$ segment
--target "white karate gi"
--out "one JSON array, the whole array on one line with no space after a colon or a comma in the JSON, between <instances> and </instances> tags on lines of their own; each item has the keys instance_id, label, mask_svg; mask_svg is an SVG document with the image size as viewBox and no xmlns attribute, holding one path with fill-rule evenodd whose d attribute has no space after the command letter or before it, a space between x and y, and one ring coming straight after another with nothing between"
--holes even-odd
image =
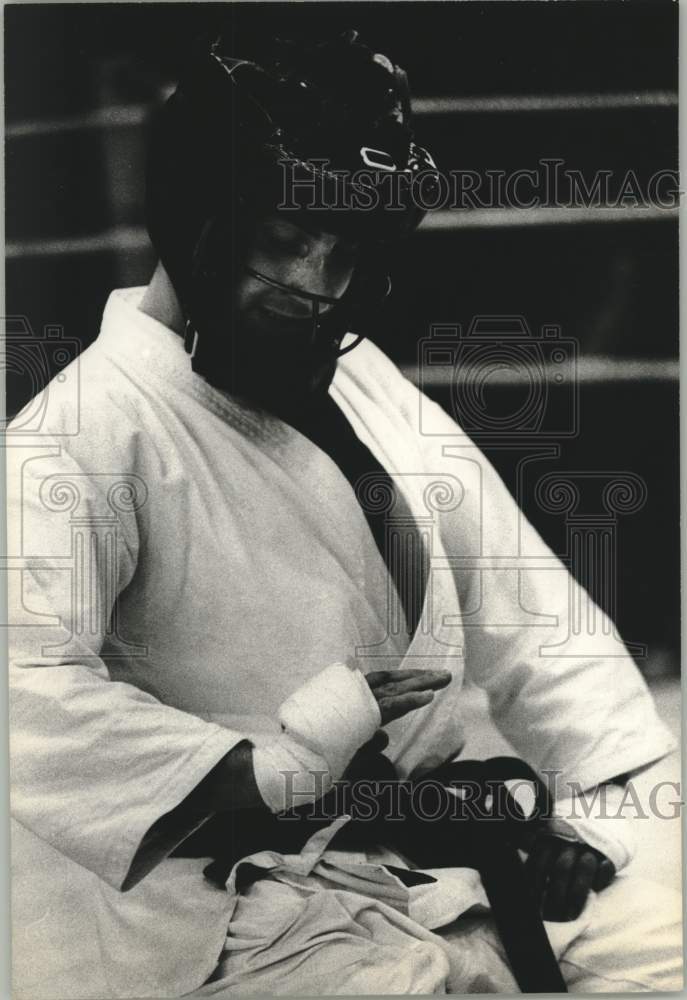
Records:
<instances>
[{"instance_id":1,"label":"white karate gi","mask_svg":"<svg viewBox=\"0 0 687 1000\"><path fill-rule=\"evenodd\" d=\"M138 310L142 288L112 293L98 338L63 380L49 384L41 433L27 433L26 414L17 416L8 433L12 809L16 822L55 849L55 880L72 877L71 915L50 911L50 920L71 921L76 908L98 932L102 997L168 997L200 989L205 992L428 992L465 987L498 988L507 971L487 940L489 921L481 917L477 936L459 921L445 939L462 942L453 950L432 932L486 901L474 871L457 869L441 873L435 886L407 890L375 859L326 851L327 832L300 857L260 856L276 873L243 896L213 888L201 875L206 860L165 857L191 830L169 830L153 871L129 891L119 892L149 827L183 800L209 770L242 738L258 743L277 732L276 707L301 684L331 662L355 659L364 671L404 665L451 668L454 680L429 707L390 724L388 752L403 776L428 757L453 754L462 745L461 692L464 674L487 691L498 727L533 767L555 769L584 788L662 757L674 747L638 671L601 612L594 636L577 636L560 657L539 652L567 638L570 589L577 586L524 518L490 464L438 406L421 397L377 347L367 341L340 361L331 392L355 431L394 478L414 516L424 519L432 566L422 622L411 642L389 624L387 571L352 490L335 464L301 434L274 418L243 407L193 374L181 338ZM620 879L573 924L553 925L559 954L596 922L608 931L627 880ZM664 956L637 988L676 982L664 927ZM649 947L652 931L628 940L615 979L639 982L627 949Z\"/></svg>"}]
</instances>

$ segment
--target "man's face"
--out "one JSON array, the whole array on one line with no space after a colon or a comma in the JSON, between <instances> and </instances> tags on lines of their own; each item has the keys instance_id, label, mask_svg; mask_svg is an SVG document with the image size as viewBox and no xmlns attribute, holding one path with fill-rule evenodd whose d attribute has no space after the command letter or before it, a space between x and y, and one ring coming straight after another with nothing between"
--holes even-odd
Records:
<instances>
[{"instance_id":1,"label":"man's face","mask_svg":"<svg viewBox=\"0 0 687 1000\"><path fill-rule=\"evenodd\" d=\"M296 291L274 287L245 272L241 273L234 291L236 325L232 338L234 392L283 416L308 406L328 389L336 368L336 350L331 340L319 335L313 343L313 302L298 295L297 290L337 299L344 295L353 275L359 247L339 236L313 228L303 229L302 219L297 222L284 215L270 215L258 223L245 258L246 265L253 270ZM336 305L319 302L319 315L326 315Z\"/></svg>"},{"instance_id":2,"label":"man's face","mask_svg":"<svg viewBox=\"0 0 687 1000\"><path fill-rule=\"evenodd\" d=\"M356 262L357 246L333 234L313 229L308 231L285 216L271 215L258 224L246 261L249 267L267 277L296 289L332 298L341 298L349 285ZM287 335L311 330L312 302L293 294L270 286L245 273L240 280L237 289L237 305L241 326L245 329ZM334 306L319 304L320 315L327 312Z\"/></svg>"}]
</instances>

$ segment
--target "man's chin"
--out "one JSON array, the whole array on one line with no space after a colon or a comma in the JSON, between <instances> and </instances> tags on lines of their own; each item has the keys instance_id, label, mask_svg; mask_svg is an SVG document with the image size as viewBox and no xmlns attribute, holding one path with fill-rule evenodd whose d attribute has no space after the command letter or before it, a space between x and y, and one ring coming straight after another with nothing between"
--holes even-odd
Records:
<instances>
[{"instance_id":1,"label":"man's chin","mask_svg":"<svg viewBox=\"0 0 687 1000\"><path fill-rule=\"evenodd\" d=\"M238 336L230 343L225 342L223 356L217 356L210 380L218 385L217 376L222 369L226 374L223 389L250 406L256 406L278 416L305 415L325 399L337 368L338 356L333 349L318 345L313 348L302 342L268 337L247 325L242 327Z\"/></svg>"},{"instance_id":2,"label":"man's chin","mask_svg":"<svg viewBox=\"0 0 687 1000\"><path fill-rule=\"evenodd\" d=\"M287 421L307 419L308 415L316 410L326 398L336 370L336 361L304 378L299 376L290 380L282 373L271 378L266 374L253 384L235 384L230 391L250 405L256 406L274 415Z\"/></svg>"}]
</instances>

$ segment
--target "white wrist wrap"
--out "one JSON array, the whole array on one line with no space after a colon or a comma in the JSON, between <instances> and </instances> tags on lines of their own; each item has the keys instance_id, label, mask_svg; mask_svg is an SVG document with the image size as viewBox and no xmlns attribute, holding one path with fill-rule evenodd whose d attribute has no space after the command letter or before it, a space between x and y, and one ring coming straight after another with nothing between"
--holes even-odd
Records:
<instances>
[{"instance_id":1,"label":"white wrist wrap","mask_svg":"<svg viewBox=\"0 0 687 1000\"><path fill-rule=\"evenodd\" d=\"M567 838L584 842L602 852L613 863L617 872L626 867L634 856L635 841L628 818L622 815L620 810L624 797L624 789L615 785L604 785L589 792L589 799L583 794L559 800L555 803L551 825L552 832Z\"/></svg>"},{"instance_id":2,"label":"white wrist wrap","mask_svg":"<svg viewBox=\"0 0 687 1000\"><path fill-rule=\"evenodd\" d=\"M281 704L278 714L283 734L267 746L254 748L253 761L256 783L264 801L274 813L315 800L325 794L342 775L357 750L371 738L381 723L381 715L376 701L362 673L343 664L335 664L326 668L302 686Z\"/></svg>"}]
</instances>

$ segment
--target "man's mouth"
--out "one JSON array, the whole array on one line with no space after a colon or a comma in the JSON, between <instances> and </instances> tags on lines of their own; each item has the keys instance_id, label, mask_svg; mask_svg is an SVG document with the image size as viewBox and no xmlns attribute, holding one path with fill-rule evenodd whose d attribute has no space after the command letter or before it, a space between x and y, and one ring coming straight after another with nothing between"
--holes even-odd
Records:
<instances>
[{"instance_id":1,"label":"man's mouth","mask_svg":"<svg viewBox=\"0 0 687 1000\"><path fill-rule=\"evenodd\" d=\"M313 317L310 311L302 315L296 315L263 303L260 307L259 314L262 328L277 333L299 335L308 335L312 332Z\"/></svg>"},{"instance_id":2,"label":"man's mouth","mask_svg":"<svg viewBox=\"0 0 687 1000\"><path fill-rule=\"evenodd\" d=\"M309 304L303 303L284 303L264 302L262 308L267 314L278 318L293 322L302 321L312 318L312 308Z\"/></svg>"}]
</instances>

